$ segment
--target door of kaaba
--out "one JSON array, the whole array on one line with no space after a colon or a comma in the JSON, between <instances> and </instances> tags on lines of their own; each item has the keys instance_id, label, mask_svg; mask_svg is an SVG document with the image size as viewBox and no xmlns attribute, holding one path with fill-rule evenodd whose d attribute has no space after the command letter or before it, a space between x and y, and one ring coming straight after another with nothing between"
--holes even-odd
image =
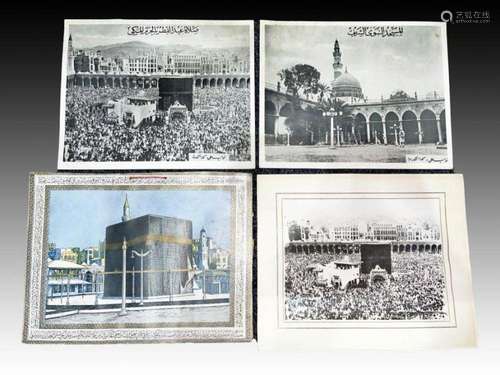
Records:
<instances>
[{"instance_id":1,"label":"door of kaaba","mask_svg":"<svg viewBox=\"0 0 500 375\"><path fill-rule=\"evenodd\" d=\"M390 274L392 271L391 244L361 244L361 274L367 274L378 265L383 269L384 269Z\"/></svg>"},{"instance_id":2,"label":"door of kaaba","mask_svg":"<svg viewBox=\"0 0 500 375\"><path fill-rule=\"evenodd\" d=\"M186 106L190 112L192 111L193 95L193 78L184 78L172 77L170 78L159 78L159 97L160 95L159 106L159 110L166 110L177 101L181 104Z\"/></svg>"}]
</instances>

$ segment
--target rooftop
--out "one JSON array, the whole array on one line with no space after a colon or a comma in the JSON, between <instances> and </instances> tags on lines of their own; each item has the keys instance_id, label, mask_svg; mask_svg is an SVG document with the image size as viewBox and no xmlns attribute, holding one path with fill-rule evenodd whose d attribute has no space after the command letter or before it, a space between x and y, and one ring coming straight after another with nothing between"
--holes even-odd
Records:
<instances>
[{"instance_id":1,"label":"rooftop","mask_svg":"<svg viewBox=\"0 0 500 375\"><path fill-rule=\"evenodd\" d=\"M69 270L74 269L72 270L83 269L87 268L83 266L73 262L61 260L53 260L48 263L48 268L51 269L64 269Z\"/></svg>"}]
</instances>

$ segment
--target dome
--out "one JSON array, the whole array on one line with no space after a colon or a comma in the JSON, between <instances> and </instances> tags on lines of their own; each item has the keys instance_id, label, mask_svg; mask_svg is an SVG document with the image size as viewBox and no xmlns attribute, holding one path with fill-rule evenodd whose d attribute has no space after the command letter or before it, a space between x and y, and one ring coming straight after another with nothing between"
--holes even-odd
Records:
<instances>
[{"instance_id":1,"label":"dome","mask_svg":"<svg viewBox=\"0 0 500 375\"><path fill-rule=\"evenodd\" d=\"M349 100L359 99L363 98L363 95L361 85L357 78L352 75L346 71L346 72L342 74L336 79L332 83L332 92L335 97L344 98L352 98Z\"/></svg>"},{"instance_id":2,"label":"dome","mask_svg":"<svg viewBox=\"0 0 500 375\"><path fill-rule=\"evenodd\" d=\"M333 81L332 86L333 89L342 88L357 88L361 90L361 85L357 78L356 78L352 75L349 73L345 72L339 77Z\"/></svg>"}]
</instances>

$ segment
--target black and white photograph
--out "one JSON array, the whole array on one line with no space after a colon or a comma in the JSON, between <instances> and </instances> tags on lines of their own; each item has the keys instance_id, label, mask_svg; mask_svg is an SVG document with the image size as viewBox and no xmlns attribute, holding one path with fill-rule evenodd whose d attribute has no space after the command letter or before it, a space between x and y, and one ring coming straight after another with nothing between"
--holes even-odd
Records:
<instances>
[{"instance_id":1,"label":"black and white photograph","mask_svg":"<svg viewBox=\"0 0 500 375\"><path fill-rule=\"evenodd\" d=\"M246 169L255 167L254 148L254 82L253 21L129 20L65 20L61 89L59 154L58 169L188 169L203 168Z\"/></svg>"},{"instance_id":2,"label":"black and white photograph","mask_svg":"<svg viewBox=\"0 0 500 375\"><path fill-rule=\"evenodd\" d=\"M262 348L276 349L287 348L422 348L453 346L470 346L475 342L473 307L462 179L460 175L401 175L347 174L291 175L264 175L258 177L258 304L267 308L258 311L259 343Z\"/></svg>"},{"instance_id":3,"label":"black and white photograph","mask_svg":"<svg viewBox=\"0 0 500 375\"><path fill-rule=\"evenodd\" d=\"M346 169L350 168L401 169L449 169L453 168L450 110L446 24L434 22L318 22L262 21L260 31L260 162L260 167L285 168L329 168Z\"/></svg>"},{"instance_id":4,"label":"black and white photograph","mask_svg":"<svg viewBox=\"0 0 500 375\"><path fill-rule=\"evenodd\" d=\"M34 174L32 178L33 197L31 238L35 240L30 248L28 271L25 336L25 342L118 342L151 341L244 341L251 339L250 279L251 275L249 225L250 179L248 175L177 174L158 176L101 175L97 177L88 175ZM106 333L119 329L126 330L113 336ZM135 330L139 335L125 329Z\"/></svg>"},{"instance_id":5,"label":"black and white photograph","mask_svg":"<svg viewBox=\"0 0 500 375\"><path fill-rule=\"evenodd\" d=\"M440 219L440 200L436 198L372 197L368 195L348 198L319 196L300 199L286 199L283 203L283 213L285 222L284 253L284 277L285 319L290 321L347 320L373 320L448 321L450 317L442 233Z\"/></svg>"}]
</instances>

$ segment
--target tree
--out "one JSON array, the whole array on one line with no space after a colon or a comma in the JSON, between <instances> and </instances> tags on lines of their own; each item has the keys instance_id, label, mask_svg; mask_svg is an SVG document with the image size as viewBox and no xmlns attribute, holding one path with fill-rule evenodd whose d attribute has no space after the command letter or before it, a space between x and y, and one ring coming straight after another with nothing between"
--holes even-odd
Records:
<instances>
[{"instance_id":1,"label":"tree","mask_svg":"<svg viewBox=\"0 0 500 375\"><path fill-rule=\"evenodd\" d=\"M293 222L289 224L288 232L290 241L297 241L301 239L301 229L299 225L295 222Z\"/></svg>"},{"instance_id":2,"label":"tree","mask_svg":"<svg viewBox=\"0 0 500 375\"><path fill-rule=\"evenodd\" d=\"M319 82L317 86L317 90L319 94L319 101L320 103L324 100L325 96L325 95L330 93L330 87L326 84Z\"/></svg>"},{"instance_id":3,"label":"tree","mask_svg":"<svg viewBox=\"0 0 500 375\"><path fill-rule=\"evenodd\" d=\"M74 247L76 248L72 248L72 250L76 255L76 263L78 264L82 264L87 262L87 251L83 250L85 249L81 249L78 247Z\"/></svg>"},{"instance_id":4,"label":"tree","mask_svg":"<svg viewBox=\"0 0 500 375\"><path fill-rule=\"evenodd\" d=\"M335 112L341 111L345 112L345 102L337 98L336 99L333 95L329 95L327 96L322 98L322 99L319 104L320 109L324 111L324 112L331 111L337 111Z\"/></svg>"},{"instance_id":5,"label":"tree","mask_svg":"<svg viewBox=\"0 0 500 375\"><path fill-rule=\"evenodd\" d=\"M398 90L396 91L390 95L390 100L407 100L410 98L408 94L402 90Z\"/></svg>"},{"instance_id":6,"label":"tree","mask_svg":"<svg viewBox=\"0 0 500 375\"><path fill-rule=\"evenodd\" d=\"M295 66L281 70L278 75L289 92L291 92L293 96L297 96L301 90L306 95L318 93L318 87L320 76L320 72L312 66L305 64L297 64Z\"/></svg>"}]
</instances>

